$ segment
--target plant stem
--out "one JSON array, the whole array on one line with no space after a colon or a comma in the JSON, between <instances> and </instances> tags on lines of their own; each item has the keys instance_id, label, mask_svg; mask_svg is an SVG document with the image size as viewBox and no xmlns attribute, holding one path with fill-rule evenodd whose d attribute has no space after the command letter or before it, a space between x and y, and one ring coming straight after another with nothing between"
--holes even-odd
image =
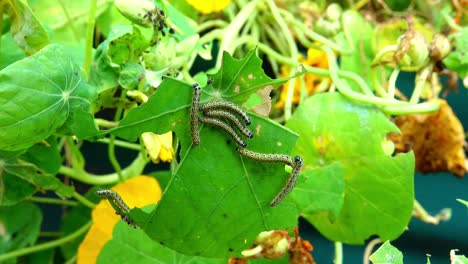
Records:
<instances>
[{"instance_id":1,"label":"plant stem","mask_svg":"<svg viewBox=\"0 0 468 264\"><path fill-rule=\"evenodd\" d=\"M79 170L64 166L59 167L59 173L79 181L87 184L94 185L106 185L113 184L119 181L118 174L114 173L102 175L97 175L89 173L83 170ZM138 175L142 172L147 162L143 154L140 152L136 159L127 167L122 170L123 179L127 179Z\"/></svg>"},{"instance_id":2,"label":"plant stem","mask_svg":"<svg viewBox=\"0 0 468 264\"><path fill-rule=\"evenodd\" d=\"M417 74L415 83L415 87L412 94L409 102L413 104L419 103L418 102L426 81L433 67L433 66L432 62L426 66L419 72Z\"/></svg>"},{"instance_id":3,"label":"plant stem","mask_svg":"<svg viewBox=\"0 0 468 264\"><path fill-rule=\"evenodd\" d=\"M90 2L90 6L88 15L88 19L86 37L85 57L84 62L83 69L87 76L89 76L91 63L92 56L93 40L94 35L95 19L96 12L97 0L91 0Z\"/></svg>"},{"instance_id":4,"label":"plant stem","mask_svg":"<svg viewBox=\"0 0 468 264\"><path fill-rule=\"evenodd\" d=\"M114 140L114 145L117 146L124 148L131 149L129 150L141 151L142 149L140 145L132 143L126 141L118 140ZM97 142L107 144L111 143L109 138L103 138L96 141Z\"/></svg>"},{"instance_id":5,"label":"plant stem","mask_svg":"<svg viewBox=\"0 0 468 264\"><path fill-rule=\"evenodd\" d=\"M74 240L83 234L88 230L91 225L91 221L90 221L74 232L60 239L44 243L26 248L24 248L14 251L6 253L0 256L0 262L8 259L30 254L44 250L50 249L56 247Z\"/></svg>"},{"instance_id":6,"label":"plant stem","mask_svg":"<svg viewBox=\"0 0 468 264\"><path fill-rule=\"evenodd\" d=\"M334 243L335 253L334 260L334 264L342 264L343 262L343 252L342 243L340 242L335 241Z\"/></svg>"},{"instance_id":7,"label":"plant stem","mask_svg":"<svg viewBox=\"0 0 468 264\"><path fill-rule=\"evenodd\" d=\"M394 99L395 93L395 89L396 81L400 72L399 68L397 67L395 68L394 68L390 76L389 81L389 86L388 91L387 98L392 99Z\"/></svg>"},{"instance_id":8,"label":"plant stem","mask_svg":"<svg viewBox=\"0 0 468 264\"><path fill-rule=\"evenodd\" d=\"M42 197L33 196L26 199L26 200L31 202L47 204L53 204L67 206L77 206L78 204L78 203L74 201L64 200L56 198Z\"/></svg>"},{"instance_id":9,"label":"plant stem","mask_svg":"<svg viewBox=\"0 0 468 264\"><path fill-rule=\"evenodd\" d=\"M47 231L43 231L41 232L40 232L39 236L42 237L59 237L63 235L63 233L61 232L51 231L45 232Z\"/></svg>"},{"instance_id":10,"label":"plant stem","mask_svg":"<svg viewBox=\"0 0 468 264\"><path fill-rule=\"evenodd\" d=\"M196 29L197 32L202 32L211 28L217 27L219 28L223 28L227 26L228 24L227 22L219 19L213 19L215 20L210 20L206 21L199 25Z\"/></svg>"},{"instance_id":11,"label":"plant stem","mask_svg":"<svg viewBox=\"0 0 468 264\"><path fill-rule=\"evenodd\" d=\"M367 245L364 252L363 259L363 264L369 264L369 258L372 253L373 248L378 244L382 242L380 238L376 238L372 240L367 244Z\"/></svg>"},{"instance_id":12,"label":"plant stem","mask_svg":"<svg viewBox=\"0 0 468 264\"><path fill-rule=\"evenodd\" d=\"M73 197L84 205L91 209L93 209L96 205L92 202L90 201L86 198L75 191L73 194Z\"/></svg>"}]
</instances>

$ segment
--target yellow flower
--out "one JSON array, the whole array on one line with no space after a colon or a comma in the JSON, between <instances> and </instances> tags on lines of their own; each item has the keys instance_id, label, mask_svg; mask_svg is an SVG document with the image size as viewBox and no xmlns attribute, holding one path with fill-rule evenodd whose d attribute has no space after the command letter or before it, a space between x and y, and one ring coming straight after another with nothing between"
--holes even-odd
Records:
<instances>
[{"instance_id":1,"label":"yellow flower","mask_svg":"<svg viewBox=\"0 0 468 264\"><path fill-rule=\"evenodd\" d=\"M172 133L171 131L164 134L160 135L150 132L146 132L141 135L143 142L148 153L151 159L154 163L158 163L159 161L168 162L172 161L174 154L174 150L172 144Z\"/></svg>"},{"instance_id":2,"label":"yellow flower","mask_svg":"<svg viewBox=\"0 0 468 264\"><path fill-rule=\"evenodd\" d=\"M233 0L186 0L188 4L195 8L196 9L200 12L204 14L210 14L208 13L218 12L222 10L229 5L232 1Z\"/></svg>"},{"instance_id":3,"label":"yellow flower","mask_svg":"<svg viewBox=\"0 0 468 264\"><path fill-rule=\"evenodd\" d=\"M92 218L93 224L78 249L77 260L77 264L87 264L96 263L99 254L102 248L112 236L112 231L116 223L120 220L120 216L116 215L114 209L107 200L101 200L93 210L92 213ZM161 189L157 181L152 177L142 175L128 180L113 187L112 190L118 193L128 205L130 208L137 207L143 207L147 205L154 204L160 200L162 193Z\"/></svg>"},{"instance_id":4,"label":"yellow flower","mask_svg":"<svg viewBox=\"0 0 468 264\"><path fill-rule=\"evenodd\" d=\"M323 51L317 49L309 48L307 52L307 58L304 58L301 54L298 59L301 64L319 68L328 69L328 59L326 55ZM291 81L295 81L294 88L294 92L292 100L293 104L298 104L300 99L301 91L301 78L296 78L288 81L282 87L279 101L275 104L275 108L279 109L283 109L287 96L288 86ZM309 95L316 91L323 79L323 77L313 74L307 73L303 75L305 83L305 87L307 95ZM280 77L282 78L289 77L291 70L289 66L283 65L281 69Z\"/></svg>"}]
</instances>

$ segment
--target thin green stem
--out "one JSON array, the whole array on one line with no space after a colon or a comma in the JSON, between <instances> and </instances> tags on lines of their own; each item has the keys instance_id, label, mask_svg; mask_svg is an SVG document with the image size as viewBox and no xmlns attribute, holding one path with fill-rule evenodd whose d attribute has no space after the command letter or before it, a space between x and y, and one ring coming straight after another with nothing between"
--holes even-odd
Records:
<instances>
[{"instance_id":1,"label":"thin green stem","mask_svg":"<svg viewBox=\"0 0 468 264\"><path fill-rule=\"evenodd\" d=\"M343 262L343 250L342 243L340 242L335 241L334 244L335 253L334 260L334 264L342 264Z\"/></svg>"},{"instance_id":2,"label":"thin green stem","mask_svg":"<svg viewBox=\"0 0 468 264\"><path fill-rule=\"evenodd\" d=\"M445 20L449 26L451 28L457 31L459 31L463 28L461 27L457 24L456 23L447 13L442 12L442 15Z\"/></svg>"},{"instance_id":3,"label":"thin green stem","mask_svg":"<svg viewBox=\"0 0 468 264\"><path fill-rule=\"evenodd\" d=\"M26 200L31 202L38 203L49 204L53 204L65 206L77 206L78 204L78 203L74 201L64 200L56 198L42 197L33 196L26 199Z\"/></svg>"},{"instance_id":4,"label":"thin green stem","mask_svg":"<svg viewBox=\"0 0 468 264\"><path fill-rule=\"evenodd\" d=\"M257 4L258 0L254 0L244 6L231 22L228 27L223 30L223 34L222 41L220 45L219 50L217 55L216 68L220 68L222 60L222 55L224 51L231 53L235 50L231 47L231 43L237 38L240 31L242 27L250 16L256 16L257 12L255 8Z\"/></svg>"},{"instance_id":5,"label":"thin green stem","mask_svg":"<svg viewBox=\"0 0 468 264\"><path fill-rule=\"evenodd\" d=\"M80 37L78 32L76 29L75 24L70 15L66 6L63 2L62 0L57 0L64 13L67 20L68 25L69 24L74 36L76 41L79 41Z\"/></svg>"},{"instance_id":6,"label":"thin green stem","mask_svg":"<svg viewBox=\"0 0 468 264\"><path fill-rule=\"evenodd\" d=\"M92 223L91 221L90 221L74 232L60 239L44 243L26 248L24 248L14 251L6 253L0 256L0 262L8 259L17 257L49 249L57 247L72 241L84 234L88 230Z\"/></svg>"},{"instance_id":7,"label":"thin green stem","mask_svg":"<svg viewBox=\"0 0 468 264\"><path fill-rule=\"evenodd\" d=\"M124 180L123 179L121 170L122 170L120 165L116 157L115 152L115 147L114 143L115 139L115 135L111 134L109 138L108 151L108 157L115 171L116 171L120 181ZM120 103L116 110L114 117L114 121L117 122L119 121L122 115L123 111L123 108ZM126 93L122 91L120 98L121 103L124 100L126 96Z\"/></svg>"},{"instance_id":8,"label":"thin green stem","mask_svg":"<svg viewBox=\"0 0 468 264\"><path fill-rule=\"evenodd\" d=\"M124 141L115 139L114 141L114 145L120 147L128 149L137 151L141 151L142 149L140 145ZM108 138L103 138L96 141L97 142L105 144L109 144L110 143L110 139Z\"/></svg>"},{"instance_id":9,"label":"thin green stem","mask_svg":"<svg viewBox=\"0 0 468 264\"><path fill-rule=\"evenodd\" d=\"M394 106L386 106L382 107L382 109L385 113L393 115L402 115L420 113L418 114L428 113L432 113L438 111L441 105L437 102L423 102L425 103L413 104L409 104Z\"/></svg>"},{"instance_id":10,"label":"thin green stem","mask_svg":"<svg viewBox=\"0 0 468 264\"><path fill-rule=\"evenodd\" d=\"M418 72L416 76L415 87L409 102L413 104L417 104L419 100L425 84L428 77L431 72L433 65L434 64L430 63L419 72Z\"/></svg>"},{"instance_id":11,"label":"thin green stem","mask_svg":"<svg viewBox=\"0 0 468 264\"><path fill-rule=\"evenodd\" d=\"M87 198L81 195L75 191L73 194L73 197L78 201L87 207L91 209L92 209L97 205L95 204L87 199Z\"/></svg>"},{"instance_id":12,"label":"thin green stem","mask_svg":"<svg viewBox=\"0 0 468 264\"><path fill-rule=\"evenodd\" d=\"M64 166L59 167L59 173L81 182L92 185L107 185L116 183L119 181L118 174L114 173L102 175L97 175L89 173L83 170L79 170ZM142 172L147 162L144 154L140 153L139 154L132 163L127 167L122 170L123 179L127 179L138 175Z\"/></svg>"},{"instance_id":13,"label":"thin green stem","mask_svg":"<svg viewBox=\"0 0 468 264\"><path fill-rule=\"evenodd\" d=\"M65 264L72 264L76 263L77 257L76 253L74 256L73 256L64 263Z\"/></svg>"},{"instance_id":14,"label":"thin green stem","mask_svg":"<svg viewBox=\"0 0 468 264\"><path fill-rule=\"evenodd\" d=\"M272 15L274 19L278 25L281 32L279 34L283 35L286 40L289 49L290 55L293 60L298 60L298 51L297 46L286 22L280 14L280 11L273 0L266 0L267 5L268 5ZM288 86L284 109L284 116L286 121L291 117L292 113L292 102L295 89L295 82L291 81ZM290 77L296 76L296 72L291 71ZM296 70L296 66L300 63L296 62L292 69Z\"/></svg>"},{"instance_id":15,"label":"thin green stem","mask_svg":"<svg viewBox=\"0 0 468 264\"><path fill-rule=\"evenodd\" d=\"M62 232L50 231L41 231L39 234L40 237L59 237L63 235L63 233Z\"/></svg>"},{"instance_id":16,"label":"thin green stem","mask_svg":"<svg viewBox=\"0 0 468 264\"><path fill-rule=\"evenodd\" d=\"M227 22L219 19L213 19L215 20L210 20L206 21L199 25L196 29L197 32L202 32L212 28L223 28L227 26L228 24Z\"/></svg>"},{"instance_id":17,"label":"thin green stem","mask_svg":"<svg viewBox=\"0 0 468 264\"><path fill-rule=\"evenodd\" d=\"M85 73L89 76L91 64L92 56L93 40L94 34L95 20L96 10L97 0L91 0L90 2L90 6L88 14L88 19L86 37L85 57L84 62L83 68Z\"/></svg>"},{"instance_id":18,"label":"thin green stem","mask_svg":"<svg viewBox=\"0 0 468 264\"><path fill-rule=\"evenodd\" d=\"M394 99L395 93L395 91L396 81L400 72L400 70L397 66L396 68L394 68L390 76L389 81L388 91L387 98L392 99Z\"/></svg>"},{"instance_id":19,"label":"thin green stem","mask_svg":"<svg viewBox=\"0 0 468 264\"><path fill-rule=\"evenodd\" d=\"M118 124L118 122L106 120L107 119L95 118L95 122L98 127L107 128L113 128L117 126Z\"/></svg>"}]
</instances>

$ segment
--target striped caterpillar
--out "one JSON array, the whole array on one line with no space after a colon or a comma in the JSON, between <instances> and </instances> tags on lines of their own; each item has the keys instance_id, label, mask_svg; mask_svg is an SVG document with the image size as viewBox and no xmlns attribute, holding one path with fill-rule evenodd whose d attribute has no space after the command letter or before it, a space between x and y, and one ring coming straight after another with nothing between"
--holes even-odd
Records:
<instances>
[{"instance_id":1,"label":"striped caterpillar","mask_svg":"<svg viewBox=\"0 0 468 264\"><path fill-rule=\"evenodd\" d=\"M139 228L139 226L129 217L130 209L120 196L119 194L111 190L107 189L102 189L104 190L97 190L96 193L99 197L106 198L114 209L117 215L119 215L123 221L124 221L130 226L135 228Z\"/></svg>"},{"instance_id":2,"label":"striped caterpillar","mask_svg":"<svg viewBox=\"0 0 468 264\"><path fill-rule=\"evenodd\" d=\"M226 101L212 101L200 106L200 111L205 112L213 110L222 109L229 112L234 113L241 117L246 125L250 125L251 121L246 112L239 106L233 103Z\"/></svg>"},{"instance_id":3,"label":"striped caterpillar","mask_svg":"<svg viewBox=\"0 0 468 264\"><path fill-rule=\"evenodd\" d=\"M301 157L295 155L294 159L287 155L281 154L271 154L259 153L242 148L237 148L237 150L241 155L253 160L267 162L280 162L290 166L293 168L290 176L283 187L278 193L275 197L270 203L270 206L273 207L278 205L294 187L301 169L303 165L303 161Z\"/></svg>"},{"instance_id":4,"label":"striped caterpillar","mask_svg":"<svg viewBox=\"0 0 468 264\"><path fill-rule=\"evenodd\" d=\"M231 127L226 123L225 122L215 118L209 117L199 117L199 121L204 124L219 127L223 129L236 141L238 145L245 148L247 145L245 141L236 133L232 127Z\"/></svg>"},{"instance_id":5,"label":"striped caterpillar","mask_svg":"<svg viewBox=\"0 0 468 264\"><path fill-rule=\"evenodd\" d=\"M199 104L200 100L201 90L200 86L196 83L193 86L193 94L191 107L190 112L191 110L190 117L190 123L192 142L197 147L200 143L200 139L198 125L198 121Z\"/></svg>"},{"instance_id":6,"label":"striped caterpillar","mask_svg":"<svg viewBox=\"0 0 468 264\"><path fill-rule=\"evenodd\" d=\"M246 127L239 121L237 117L229 112L226 111L221 109L213 109L215 110L210 110L205 112L204 115L210 117L223 118L227 120L231 123L235 125L239 131L247 137L249 138L253 138L254 134Z\"/></svg>"}]
</instances>

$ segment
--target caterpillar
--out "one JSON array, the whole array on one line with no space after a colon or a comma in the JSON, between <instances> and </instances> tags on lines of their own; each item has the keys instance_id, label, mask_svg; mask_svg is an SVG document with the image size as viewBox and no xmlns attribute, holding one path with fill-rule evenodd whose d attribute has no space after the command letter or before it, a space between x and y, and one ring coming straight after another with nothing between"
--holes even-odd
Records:
<instances>
[{"instance_id":1,"label":"caterpillar","mask_svg":"<svg viewBox=\"0 0 468 264\"><path fill-rule=\"evenodd\" d=\"M216 109L223 109L227 111L235 113L241 117L246 125L250 125L251 121L246 112L239 106L233 103L226 101L212 101L200 106L200 109L204 112L205 112Z\"/></svg>"},{"instance_id":2,"label":"caterpillar","mask_svg":"<svg viewBox=\"0 0 468 264\"><path fill-rule=\"evenodd\" d=\"M295 164L293 168L292 172L286 183L280 191L276 196L270 203L271 208L272 207L277 206L286 196L294 187L297 180L297 178L303 165L303 161L301 157L297 156L295 156L294 160Z\"/></svg>"},{"instance_id":3,"label":"caterpillar","mask_svg":"<svg viewBox=\"0 0 468 264\"><path fill-rule=\"evenodd\" d=\"M120 196L119 194L111 190L107 189L102 189L104 190L97 190L96 193L99 196L107 199L115 210L117 214L122 215L120 216L127 215L130 211L130 209Z\"/></svg>"},{"instance_id":4,"label":"caterpillar","mask_svg":"<svg viewBox=\"0 0 468 264\"><path fill-rule=\"evenodd\" d=\"M283 154L269 154L259 153L245 149L246 148L237 148L237 153L238 151L241 155L253 160L267 162L281 162L286 164L294 168L295 164L295 163L291 157L287 155Z\"/></svg>"},{"instance_id":5,"label":"caterpillar","mask_svg":"<svg viewBox=\"0 0 468 264\"><path fill-rule=\"evenodd\" d=\"M196 83L193 86L193 94L191 107L190 124L192 143L197 147L200 143L200 139L198 125L198 119L199 105L201 90L200 86Z\"/></svg>"},{"instance_id":6,"label":"caterpillar","mask_svg":"<svg viewBox=\"0 0 468 264\"><path fill-rule=\"evenodd\" d=\"M210 110L205 112L205 115L209 117L223 118L229 121L237 127L239 131L249 138L253 138L254 134L240 122L238 118L234 115L229 112L226 111L221 109L213 109L215 110Z\"/></svg>"},{"instance_id":7,"label":"caterpillar","mask_svg":"<svg viewBox=\"0 0 468 264\"><path fill-rule=\"evenodd\" d=\"M235 130L223 121L210 117L199 117L200 122L208 125L215 126L219 127L225 130L237 143L239 145L244 148L247 146L246 142L234 131Z\"/></svg>"},{"instance_id":8,"label":"caterpillar","mask_svg":"<svg viewBox=\"0 0 468 264\"><path fill-rule=\"evenodd\" d=\"M130 226L137 229L142 228L134 222L129 216L130 215L121 215L121 219L125 222Z\"/></svg>"}]
</instances>

